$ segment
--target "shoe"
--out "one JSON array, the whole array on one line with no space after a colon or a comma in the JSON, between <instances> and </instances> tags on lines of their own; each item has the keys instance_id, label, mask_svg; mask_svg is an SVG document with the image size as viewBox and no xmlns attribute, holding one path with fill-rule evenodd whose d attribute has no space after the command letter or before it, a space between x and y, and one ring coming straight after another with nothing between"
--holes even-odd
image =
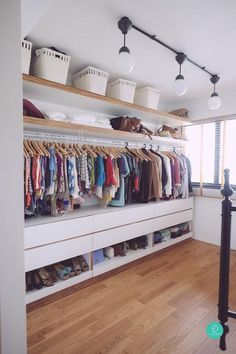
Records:
<instances>
[{"instance_id":1,"label":"shoe","mask_svg":"<svg viewBox=\"0 0 236 354\"><path fill-rule=\"evenodd\" d=\"M35 269L32 273L32 279L34 288L39 289L41 289L43 286L43 284L39 275L39 272L36 270Z\"/></svg>"},{"instance_id":2,"label":"shoe","mask_svg":"<svg viewBox=\"0 0 236 354\"><path fill-rule=\"evenodd\" d=\"M71 259L71 264L75 272L75 275L77 275L81 274L82 271L80 263L78 257L75 257Z\"/></svg>"},{"instance_id":3,"label":"shoe","mask_svg":"<svg viewBox=\"0 0 236 354\"><path fill-rule=\"evenodd\" d=\"M55 283L55 278L48 272L46 268L41 268L37 270L39 271L38 272L41 279L43 285L48 286L53 286Z\"/></svg>"},{"instance_id":4,"label":"shoe","mask_svg":"<svg viewBox=\"0 0 236 354\"><path fill-rule=\"evenodd\" d=\"M88 271L89 269L89 268L88 264L83 256L78 256L78 258L81 268L82 272Z\"/></svg>"},{"instance_id":5,"label":"shoe","mask_svg":"<svg viewBox=\"0 0 236 354\"><path fill-rule=\"evenodd\" d=\"M27 291L33 290L34 289L32 276L32 272L30 271L31 272L26 272L25 276L26 280L26 287Z\"/></svg>"},{"instance_id":6,"label":"shoe","mask_svg":"<svg viewBox=\"0 0 236 354\"><path fill-rule=\"evenodd\" d=\"M61 263L58 263L54 265L56 272L58 276L61 280L65 280L69 279L70 275L68 271L65 266Z\"/></svg>"}]
</instances>

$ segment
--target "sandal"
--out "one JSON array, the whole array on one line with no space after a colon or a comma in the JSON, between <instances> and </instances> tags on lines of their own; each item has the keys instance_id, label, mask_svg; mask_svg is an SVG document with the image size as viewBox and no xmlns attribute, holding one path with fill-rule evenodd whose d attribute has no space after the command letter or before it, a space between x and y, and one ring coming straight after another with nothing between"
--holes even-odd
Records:
<instances>
[{"instance_id":1,"label":"sandal","mask_svg":"<svg viewBox=\"0 0 236 354\"><path fill-rule=\"evenodd\" d=\"M75 276L76 272L74 270L71 266L65 266L66 269L70 277L71 277Z\"/></svg>"},{"instance_id":2,"label":"sandal","mask_svg":"<svg viewBox=\"0 0 236 354\"><path fill-rule=\"evenodd\" d=\"M38 271L40 277L43 284L43 285L47 286L51 286L55 284L54 278L52 276L46 269L47 268L40 268Z\"/></svg>"},{"instance_id":3,"label":"sandal","mask_svg":"<svg viewBox=\"0 0 236 354\"><path fill-rule=\"evenodd\" d=\"M88 264L83 256L78 256L78 259L83 273L84 272L89 270L89 268Z\"/></svg>"},{"instance_id":4,"label":"sandal","mask_svg":"<svg viewBox=\"0 0 236 354\"><path fill-rule=\"evenodd\" d=\"M32 278L34 287L37 289L41 289L43 286L41 279L39 275L39 272L36 270L35 269L32 273Z\"/></svg>"},{"instance_id":5,"label":"sandal","mask_svg":"<svg viewBox=\"0 0 236 354\"><path fill-rule=\"evenodd\" d=\"M78 257L75 257L71 259L71 263L76 275L79 275L82 271L80 263Z\"/></svg>"},{"instance_id":6,"label":"sandal","mask_svg":"<svg viewBox=\"0 0 236 354\"><path fill-rule=\"evenodd\" d=\"M62 263L57 263L59 264L55 264L54 266L58 276L61 280L65 280L69 279L70 276L66 268Z\"/></svg>"}]
</instances>

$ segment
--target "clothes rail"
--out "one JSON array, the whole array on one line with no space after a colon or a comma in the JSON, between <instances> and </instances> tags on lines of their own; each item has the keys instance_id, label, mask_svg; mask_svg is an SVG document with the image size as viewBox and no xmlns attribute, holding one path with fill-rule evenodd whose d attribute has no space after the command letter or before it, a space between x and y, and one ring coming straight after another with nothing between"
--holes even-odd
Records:
<instances>
[{"instance_id":1,"label":"clothes rail","mask_svg":"<svg viewBox=\"0 0 236 354\"><path fill-rule=\"evenodd\" d=\"M129 141L124 140L122 141L90 137L86 137L81 135L71 135L59 134L45 133L28 131L24 131L24 136L23 134L24 139L41 141L56 142L72 143L76 143L105 146L124 147L134 148L139 149L143 148L147 149L151 149L163 151L169 151L176 150L180 151L184 150L182 146L175 146L175 147L168 145L153 143L145 143Z\"/></svg>"},{"instance_id":2,"label":"clothes rail","mask_svg":"<svg viewBox=\"0 0 236 354\"><path fill-rule=\"evenodd\" d=\"M234 192L232 188L230 187L229 178L230 171L225 168L224 173L225 182L224 187L221 192L225 199L222 202L222 213L221 236L220 266L219 283L219 291L218 314L218 318L223 328L223 333L220 339L219 345L221 350L226 351L226 335L229 331L229 328L227 324L229 317L236 319L236 312L229 311L228 301L229 303L229 284L230 262L230 250L231 228L231 212L236 211L236 207L232 206L232 202L229 198Z\"/></svg>"}]
</instances>

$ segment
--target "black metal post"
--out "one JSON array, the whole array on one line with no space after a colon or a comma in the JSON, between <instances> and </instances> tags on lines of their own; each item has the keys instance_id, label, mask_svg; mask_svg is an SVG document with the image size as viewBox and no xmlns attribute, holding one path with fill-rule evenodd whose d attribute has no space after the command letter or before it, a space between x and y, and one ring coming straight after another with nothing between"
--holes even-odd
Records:
<instances>
[{"instance_id":1,"label":"black metal post","mask_svg":"<svg viewBox=\"0 0 236 354\"><path fill-rule=\"evenodd\" d=\"M226 168L224 171L225 182L224 187L221 192L225 198L222 203L222 213L221 236L220 264L219 290L218 316L219 321L223 327L223 333L220 339L220 349L224 351L226 350L226 334L230 331L227 324L228 318L228 307L229 285L230 257L230 245L231 223L231 210L232 204L229 198L233 193L233 191L230 187L229 180L229 175L230 171Z\"/></svg>"}]
</instances>

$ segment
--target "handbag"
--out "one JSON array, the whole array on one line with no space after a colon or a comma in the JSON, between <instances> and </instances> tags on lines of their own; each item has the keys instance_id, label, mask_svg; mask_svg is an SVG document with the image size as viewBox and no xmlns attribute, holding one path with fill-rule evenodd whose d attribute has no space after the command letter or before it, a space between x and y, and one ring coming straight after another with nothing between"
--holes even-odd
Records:
<instances>
[{"instance_id":1,"label":"handbag","mask_svg":"<svg viewBox=\"0 0 236 354\"><path fill-rule=\"evenodd\" d=\"M141 120L137 118L134 117L132 118L120 116L121 117L113 118L110 121L110 122L113 129L118 130L130 132L134 132L138 133L140 128Z\"/></svg>"},{"instance_id":2,"label":"handbag","mask_svg":"<svg viewBox=\"0 0 236 354\"><path fill-rule=\"evenodd\" d=\"M141 123L141 119L134 117L131 118L126 116L127 117L119 116L121 117L112 118L110 121L112 128L116 130L139 133L148 135L151 139L151 136L149 136L153 134L153 131L152 131L146 127L144 127Z\"/></svg>"},{"instance_id":3,"label":"handbag","mask_svg":"<svg viewBox=\"0 0 236 354\"><path fill-rule=\"evenodd\" d=\"M27 99L23 99L23 112L24 116L40 118L45 119L44 115L28 100Z\"/></svg>"}]
</instances>

